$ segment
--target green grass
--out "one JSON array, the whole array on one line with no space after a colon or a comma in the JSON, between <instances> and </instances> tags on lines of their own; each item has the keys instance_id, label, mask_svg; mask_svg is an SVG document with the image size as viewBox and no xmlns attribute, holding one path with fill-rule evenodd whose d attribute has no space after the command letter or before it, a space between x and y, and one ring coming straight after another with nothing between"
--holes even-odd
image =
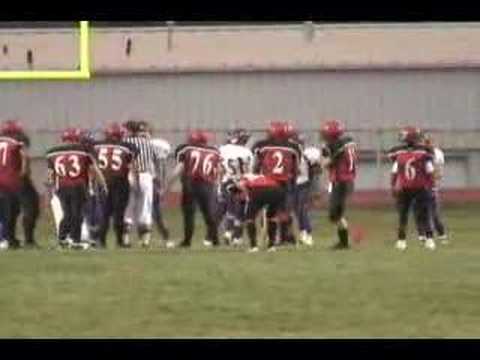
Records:
<instances>
[{"instance_id":1,"label":"green grass","mask_svg":"<svg viewBox=\"0 0 480 360\"><path fill-rule=\"evenodd\" d=\"M365 237L351 252L333 252L327 249L334 239L334 230L327 222L323 211L315 213L315 245L313 249L284 250L273 253L264 252L253 254L225 249L214 251L203 250L200 244L203 228L199 217L195 249L169 251L158 248L147 252L140 249L91 252L16 251L0 253L0 337L271 337L480 337L480 248L477 244L480 224L476 216L480 208L470 207L444 209L444 217L453 235L451 244L432 252L422 249L413 236L406 252L401 254L393 248L396 219L393 209L353 210L349 213L352 225L364 227ZM167 217L174 236L178 237L182 230L177 210L171 210ZM46 246L49 240L51 222L47 219L41 223L42 244Z\"/></svg>"}]
</instances>

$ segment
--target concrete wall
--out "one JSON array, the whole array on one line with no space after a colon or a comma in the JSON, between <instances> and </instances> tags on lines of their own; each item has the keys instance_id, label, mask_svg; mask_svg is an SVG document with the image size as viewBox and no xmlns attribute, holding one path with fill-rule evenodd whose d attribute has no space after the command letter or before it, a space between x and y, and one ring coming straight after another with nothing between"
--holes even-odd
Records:
<instances>
[{"instance_id":1,"label":"concrete wall","mask_svg":"<svg viewBox=\"0 0 480 360\"><path fill-rule=\"evenodd\" d=\"M222 140L224 131L239 125L252 129L262 129L269 120L277 118L290 119L301 129L307 131L309 141L318 141L316 131L322 118L332 116L342 119L353 132L363 152L384 149L394 144L397 131L377 135L378 129L394 129L400 125L415 124L439 131L437 137L453 161L445 183L452 187L478 187L480 183L479 144L477 140L480 133L480 72L473 70L421 70L397 71L290 72L171 74L160 74L121 76L99 76L88 82L0 82L0 113L2 118L19 117L25 122L33 137L33 154L38 156L54 143L60 129L68 125L79 125L92 129L101 129L105 122L126 120L129 116L139 116L149 120L160 133L174 143L182 142L184 135L182 130L200 126L219 131L217 140ZM367 156L359 180L359 188L386 187L385 171L376 167L376 158ZM367 171L370 166L378 171Z\"/></svg>"}]
</instances>

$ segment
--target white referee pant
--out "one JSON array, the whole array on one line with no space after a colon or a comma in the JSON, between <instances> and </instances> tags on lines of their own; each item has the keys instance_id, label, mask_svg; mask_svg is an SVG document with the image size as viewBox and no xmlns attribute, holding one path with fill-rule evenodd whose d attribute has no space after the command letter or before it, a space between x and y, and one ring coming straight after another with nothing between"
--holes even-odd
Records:
<instances>
[{"instance_id":1,"label":"white referee pant","mask_svg":"<svg viewBox=\"0 0 480 360\"><path fill-rule=\"evenodd\" d=\"M139 179L138 183L131 183L129 201L124 218L125 223L130 227L134 225L141 226L150 229L153 221L152 215L153 205L153 175L149 173L145 172L139 174Z\"/></svg>"}]
</instances>

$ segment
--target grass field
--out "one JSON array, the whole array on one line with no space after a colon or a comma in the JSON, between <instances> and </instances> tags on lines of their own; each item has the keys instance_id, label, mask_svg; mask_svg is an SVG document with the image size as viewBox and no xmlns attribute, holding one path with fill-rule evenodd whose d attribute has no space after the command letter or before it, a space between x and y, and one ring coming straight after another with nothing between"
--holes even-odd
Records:
<instances>
[{"instance_id":1,"label":"grass field","mask_svg":"<svg viewBox=\"0 0 480 360\"><path fill-rule=\"evenodd\" d=\"M479 208L470 206L444 209L444 216L453 236L450 245L440 247L434 252L421 248L413 236L405 254L393 249L396 219L392 209L354 210L350 212L351 223L364 228L364 239L349 252L332 252L327 248L333 241L334 230L327 224L324 211L315 213L315 248L284 249L275 253L264 252L253 254L228 249L204 250L201 245L202 225L197 230L196 247L191 250L168 250L157 248L147 252L141 249L82 252L56 252L44 250L20 250L0 254L0 337L9 337L291 337L480 337L480 247L477 243L480 232ZM177 210L172 210L166 215L174 236L180 236L181 228ZM46 219L41 223L42 245L47 246L50 222Z\"/></svg>"}]
</instances>

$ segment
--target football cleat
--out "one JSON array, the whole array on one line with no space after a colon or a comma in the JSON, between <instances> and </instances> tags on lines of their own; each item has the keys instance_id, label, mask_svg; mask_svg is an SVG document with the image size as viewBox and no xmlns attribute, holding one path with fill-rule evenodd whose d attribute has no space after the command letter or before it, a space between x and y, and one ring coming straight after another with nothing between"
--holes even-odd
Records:
<instances>
[{"instance_id":1,"label":"football cleat","mask_svg":"<svg viewBox=\"0 0 480 360\"><path fill-rule=\"evenodd\" d=\"M301 243L308 246L313 246L313 238L311 234L310 234L306 231L302 231L300 235L300 243Z\"/></svg>"},{"instance_id":2,"label":"football cleat","mask_svg":"<svg viewBox=\"0 0 480 360\"><path fill-rule=\"evenodd\" d=\"M204 240L203 243L204 246L207 247L212 247L213 243L212 242L208 240Z\"/></svg>"},{"instance_id":3,"label":"football cleat","mask_svg":"<svg viewBox=\"0 0 480 360\"><path fill-rule=\"evenodd\" d=\"M426 248L430 250L435 250L436 248L436 246L434 240L432 238L428 238L427 240L426 238L425 244L425 248Z\"/></svg>"},{"instance_id":4,"label":"football cleat","mask_svg":"<svg viewBox=\"0 0 480 360\"><path fill-rule=\"evenodd\" d=\"M166 242L166 248L169 249L175 248L176 245L174 241L169 240L169 241Z\"/></svg>"},{"instance_id":5,"label":"football cleat","mask_svg":"<svg viewBox=\"0 0 480 360\"><path fill-rule=\"evenodd\" d=\"M242 245L243 243L243 239L241 238L237 238L232 240L232 245L236 247L238 247Z\"/></svg>"},{"instance_id":6,"label":"football cleat","mask_svg":"<svg viewBox=\"0 0 480 360\"><path fill-rule=\"evenodd\" d=\"M425 242L426 238L425 236L418 236L418 240L423 244Z\"/></svg>"},{"instance_id":7,"label":"football cleat","mask_svg":"<svg viewBox=\"0 0 480 360\"><path fill-rule=\"evenodd\" d=\"M276 252L277 250L278 249L274 246L270 246L267 250L267 252Z\"/></svg>"},{"instance_id":8,"label":"football cleat","mask_svg":"<svg viewBox=\"0 0 480 360\"><path fill-rule=\"evenodd\" d=\"M397 240L395 246L398 250L403 251L407 249L407 244L406 240Z\"/></svg>"},{"instance_id":9,"label":"football cleat","mask_svg":"<svg viewBox=\"0 0 480 360\"><path fill-rule=\"evenodd\" d=\"M446 245L449 244L448 236L445 234L446 235L439 236L438 239L442 245Z\"/></svg>"},{"instance_id":10,"label":"football cleat","mask_svg":"<svg viewBox=\"0 0 480 360\"><path fill-rule=\"evenodd\" d=\"M255 246L256 247L249 248L248 251L250 253L255 253L259 251L259 248Z\"/></svg>"},{"instance_id":11,"label":"football cleat","mask_svg":"<svg viewBox=\"0 0 480 360\"><path fill-rule=\"evenodd\" d=\"M349 245L341 242L336 243L334 246L331 247L332 250L346 250L350 248Z\"/></svg>"},{"instance_id":12,"label":"football cleat","mask_svg":"<svg viewBox=\"0 0 480 360\"><path fill-rule=\"evenodd\" d=\"M77 250L86 250L90 249L90 244L87 242L80 242L78 243L73 243L71 244L71 248Z\"/></svg>"},{"instance_id":13,"label":"football cleat","mask_svg":"<svg viewBox=\"0 0 480 360\"><path fill-rule=\"evenodd\" d=\"M228 242L226 243L230 243L232 241L233 233L230 231L227 231L223 234L223 238Z\"/></svg>"},{"instance_id":14,"label":"football cleat","mask_svg":"<svg viewBox=\"0 0 480 360\"><path fill-rule=\"evenodd\" d=\"M0 241L0 251L3 251L8 249L9 247L8 241L7 240L4 240Z\"/></svg>"}]
</instances>

